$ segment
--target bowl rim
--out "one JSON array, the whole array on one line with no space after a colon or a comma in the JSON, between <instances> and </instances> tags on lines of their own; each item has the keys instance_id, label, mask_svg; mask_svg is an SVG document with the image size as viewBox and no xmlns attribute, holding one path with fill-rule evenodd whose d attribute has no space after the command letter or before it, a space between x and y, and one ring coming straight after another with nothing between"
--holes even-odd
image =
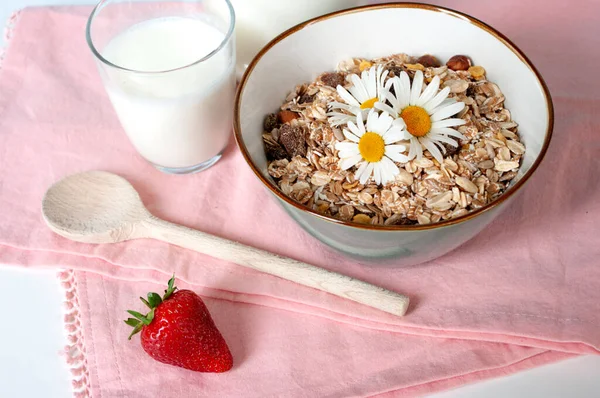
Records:
<instances>
[{"instance_id":1,"label":"bowl rim","mask_svg":"<svg viewBox=\"0 0 600 398\"><path fill-rule=\"evenodd\" d=\"M277 197L297 209L329 222L336 224L358 229L376 231L406 231L431 230L462 223L477 217L503 204L516 194L535 172L545 157L552 137L554 125L554 113L553 102L548 87L538 70L524 53L507 37L492 27L476 18L464 13L444 7L429 4L409 3L388 3L362 6L334 12L310 19L287 30L276 37L261 49L249 64L238 85L235 97L233 126L235 140L246 162L260 181ZM252 160L242 137L240 120L241 106L241 99L250 75L258 63L269 50L284 39L310 25L339 16L373 10L397 8L419 9L442 13L468 22L492 35L512 51L533 73L541 87L546 100L548 115L548 124L543 145L539 155L530 168L519 181L498 198L482 207L459 217L430 224L398 225L382 225L362 224L350 221L345 221L321 214L299 203L288 197L275 186L270 180L266 178Z\"/></svg>"}]
</instances>

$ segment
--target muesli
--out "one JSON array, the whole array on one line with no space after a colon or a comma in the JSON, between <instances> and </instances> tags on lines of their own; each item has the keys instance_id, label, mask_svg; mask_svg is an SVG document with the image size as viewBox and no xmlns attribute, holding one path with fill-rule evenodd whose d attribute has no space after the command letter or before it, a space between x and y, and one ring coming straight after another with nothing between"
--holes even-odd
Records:
<instances>
[{"instance_id":1,"label":"muesli","mask_svg":"<svg viewBox=\"0 0 600 398\"><path fill-rule=\"evenodd\" d=\"M379 225L399 225L428 224L458 217L483 206L501 196L517 174L525 147L520 141L516 126L508 109L504 108L504 96L498 86L486 78L486 70L481 66L473 65L469 57L462 55L452 56L444 66L432 54L416 58L404 54L374 59L353 59L339 63L337 71L323 73L313 82L299 85L289 94L278 112L265 116L263 138L268 161L268 172L285 195L319 213L342 220Z\"/></svg>"}]
</instances>

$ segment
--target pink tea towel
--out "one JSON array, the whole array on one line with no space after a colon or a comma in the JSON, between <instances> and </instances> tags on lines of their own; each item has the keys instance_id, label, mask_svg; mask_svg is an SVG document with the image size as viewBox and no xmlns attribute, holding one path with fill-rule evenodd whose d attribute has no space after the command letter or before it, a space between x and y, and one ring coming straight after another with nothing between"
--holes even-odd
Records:
<instances>
[{"instance_id":1,"label":"pink tea towel","mask_svg":"<svg viewBox=\"0 0 600 398\"><path fill-rule=\"evenodd\" d=\"M438 2L481 18L509 36L531 57L547 80L556 103L555 136L545 162L505 214L473 240L438 260L411 268L382 268L356 262L320 244L289 219L249 170L236 147L231 145L220 164L205 172L186 177L161 174L139 158L124 135L105 94L82 33L90 7L31 8L20 13L0 76L0 264L30 267L63 267L77 270L63 275L73 309L68 321L73 333L72 357L78 361L77 389L95 396L327 396L418 395L584 353L598 353L600 346L600 275L597 227L600 217L598 161L600 124L593 113L600 105L599 84L592 79L600 54L586 50L597 47L600 30L592 17L600 11L600 4L576 0L566 11L558 4L511 0L500 5L462 1ZM411 296L412 304L408 315L400 319L290 282L165 244L145 240L102 246L73 243L48 231L40 215L40 200L48 186L67 174L92 169L108 170L124 176L138 189L145 204L156 216L362 279ZM183 287L202 294L232 350L237 365L225 375L194 374L151 361L135 342L126 342L125 309L132 308L141 293L159 290L174 271Z\"/></svg>"}]
</instances>

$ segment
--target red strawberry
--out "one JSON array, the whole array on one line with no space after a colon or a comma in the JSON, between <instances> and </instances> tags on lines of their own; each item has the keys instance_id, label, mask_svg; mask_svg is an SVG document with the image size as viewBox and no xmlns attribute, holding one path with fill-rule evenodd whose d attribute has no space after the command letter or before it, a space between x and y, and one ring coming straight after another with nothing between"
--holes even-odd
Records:
<instances>
[{"instance_id":1,"label":"red strawberry","mask_svg":"<svg viewBox=\"0 0 600 398\"><path fill-rule=\"evenodd\" d=\"M220 373L230 370L233 365L232 355L225 341L215 325L206 306L200 297L190 290L182 290L175 292L174 277L168 282L168 288L162 298L156 293L148 293L148 300L139 297L151 310L146 316L134 311L126 311L135 317L127 319L125 323L134 327L129 339L141 330L141 340L142 348L154 359L161 362L195 371Z\"/></svg>"}]
</instances>

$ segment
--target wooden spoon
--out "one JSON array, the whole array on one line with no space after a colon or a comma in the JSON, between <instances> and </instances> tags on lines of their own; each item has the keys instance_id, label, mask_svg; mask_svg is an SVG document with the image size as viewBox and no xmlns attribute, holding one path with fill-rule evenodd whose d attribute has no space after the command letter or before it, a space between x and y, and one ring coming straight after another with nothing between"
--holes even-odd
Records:
<instances>
[{"instance_id":1,"label":"wooden spoon","mask_svg":"<svg viewBox=\"0 0 600 398\"><path fill-rule=\"evenodd\" d=\"M69 176L53 185L46 193L42 203L42 212L47 225L56 233L71 240L88 243L113 243L142 238L153 238L244 266L367 305L398 316L404 315L410 300L405 296L359 280L225 239L165 221L154 216L145 208L136 190L124 179L111 173L99 171L92 171Z\"/></svg>"}]
</instances>

